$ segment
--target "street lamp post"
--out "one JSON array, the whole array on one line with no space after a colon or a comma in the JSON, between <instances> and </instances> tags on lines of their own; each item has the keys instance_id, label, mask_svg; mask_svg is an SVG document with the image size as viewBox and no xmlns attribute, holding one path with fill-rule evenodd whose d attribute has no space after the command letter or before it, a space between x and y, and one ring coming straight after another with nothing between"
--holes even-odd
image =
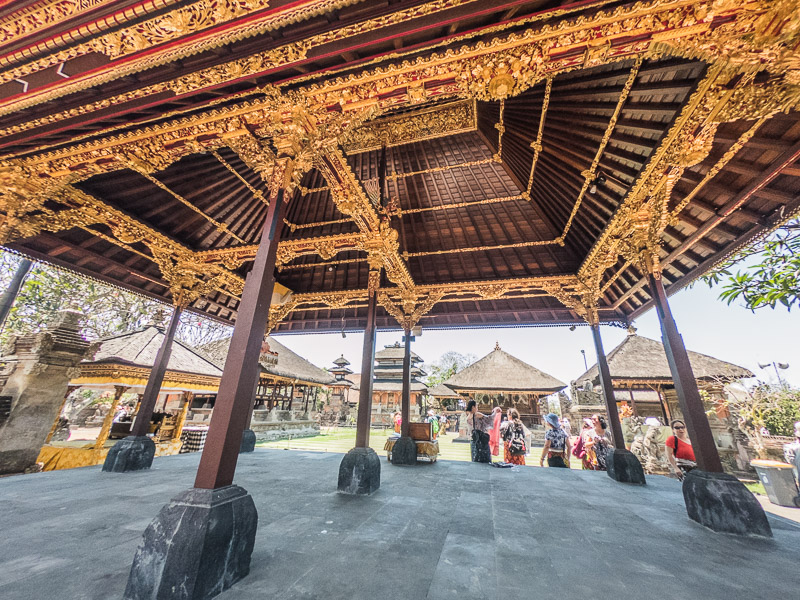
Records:
<instances>
[{"instance_id":1,"label":"street lamp post","mask_svg":"<svg viewBox=\"0 0 800 600\"><path fill-rule=\"evenodd\" d=\"M769 366L773 366L780 386L785 386L785 383L782 379L780 375L779 369L784 370L788 369L790 365L788 363L784 363L772 361L772 362L761 364L763 363L758 363L759 368L764 369L768 368Z\"/></svg>"}]
</instances>

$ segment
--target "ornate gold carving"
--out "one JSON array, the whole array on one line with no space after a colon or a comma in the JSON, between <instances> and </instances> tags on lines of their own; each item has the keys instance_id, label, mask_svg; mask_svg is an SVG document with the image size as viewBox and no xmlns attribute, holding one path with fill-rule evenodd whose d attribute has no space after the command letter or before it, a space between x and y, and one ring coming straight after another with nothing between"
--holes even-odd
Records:
<instances>
[{"instance_id":1,"label":"ornate gold carving","mask_svg":"<svg viewBox=\"0 0 800 600\"><path fill-rule=\"evenodd\" d=\"M0 44L9 45L41 30L64 22L107 4L113 4L116 0L47 0L40 2L32 3L25 7L12 12L0 20ZM158 8L162 8L167 2L162 2Z\"/></svg>"},{"instance_id":2,"label":"ornate gold carving","mask_svg":"<svg viewBox=\"0 0 800 600\"><path fill-rule=\"evenodd\" d=\"M266 334L268 334L275 329L281 321L287 317L291 311L295 309L299 302L293 295L287 302L279 305L271 305L269 311L269 319Z\"/></svg>"},{"instance_id":3,"label":"ornate gold carving","mask_svg":"<svg viewBox=\"0 0 800 600\"><path fill-rule=\"evenodd\" d=\"M169 88L177 94L184 94L251 76L290 63L304 60L311 44L306 41L301 41L240 59L236 61L215 66L180 77L169 84Z\"/></svg>"},{"instance_id":4,"label":"ornate gold carving","mask_svg":"<svg viewBox=\"0 0 800 600\"><path fill-rule=\"evenodd\" d=\"M92 48L112 58L129 55L235 19L253 12L267 8L270 0L201 0L199 1L129 27L106 34L91 44Z\"/></svg>"},{"instance_id":5,"label":"ornate gold carving","mask_svg":"<svg viewBox=\"0 0 800 600\"><path fill-rule=\"evenodd\" d=\"M475 103L470 101L460 101L442 106L432 108L416 113L375 120L355 129L342 140L342 145L347 154L354 154L391 146L401 145L476 130L477 126Z\"/></svg>"},{"instance_id":6,"label":"ornate gold carving","mask_svg":"<svg viewBox=\"0 0 800 600\"><path fill-rule=\"evenodd\" d=\"M438 301L447 293L443 290L438 290L434 289L423 293L419 293L408 290L401 292L401 306L398 306L390 297L389 293L385 291L378 292L378 301L405 331L413 328L425 314L429 312Z\"/></svg>"}]
</instances>

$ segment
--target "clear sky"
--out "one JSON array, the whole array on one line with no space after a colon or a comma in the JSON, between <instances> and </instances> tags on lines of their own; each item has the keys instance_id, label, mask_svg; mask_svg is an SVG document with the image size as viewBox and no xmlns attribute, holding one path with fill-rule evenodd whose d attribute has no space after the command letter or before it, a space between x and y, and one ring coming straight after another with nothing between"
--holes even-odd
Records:
<instances>
[{"instance_id":1,"label":"clear sky","mask_svg":"<svg viewBox=\"0 0 800 600\"><path fill-rule=\"evenodd\" d=\"M736 304L730 306L717 299L719 291L698 282L692 289L682 290L670 298L673 315L688 349L705 354L749 368L762 380L776 382L775 369L759 369L758 363L779 362L791 364L789 369L780 371L781 377L796 386L800 386L800 314L788 312L784 309L761 309L754 313ZM591 334L588 327L577 327L574 332L565 327L509 328L448 330L424 330L411 347L424 361L433 362L450 349L465 354L471 353L480 358L492 351L497 341L505 351L568 383L585 371L581 350L585 350L589 367L596 362ZM337 334L290 335L279 336L281 342L320 367L330 367L333 360L342 354L350 361L353 372L360 372L363 334L348 333L345 339ZM660 340L660 327L654 310L650 310L634 323L640 335ZM606 352L610 351L624 339L626 331L617 327L603 326L601 331ZM377 349L401 340L402 331L378 332Z\"/></svg>"}]
</instances>

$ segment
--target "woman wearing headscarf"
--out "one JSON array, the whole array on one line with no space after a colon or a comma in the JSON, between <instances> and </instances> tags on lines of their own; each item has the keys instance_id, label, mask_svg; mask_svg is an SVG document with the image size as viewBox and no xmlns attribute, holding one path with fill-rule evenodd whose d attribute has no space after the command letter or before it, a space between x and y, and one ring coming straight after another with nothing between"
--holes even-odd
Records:
<instances>
[{"instance_id":1,"label":"woman wearing headscarf","mask_svg":"<svg viewBox=\"0 0 800 600\"><path fill-rule=\"evenodd\" d=\"M477 411L477 405L475 400L470 400L467 405L466 411L467 417L467 425L471 433L471 454L473 462L490 463L491 459L489 444L489 431L492 425L490 417Z\"/></svg>"},{"instance_id":2,"label":"woman wearing headscarf","mask_svg":"<svg viewBox=\"0 0 800 600\"><path fill-rule=\"evenodd\" d=\"M545 443L540 460L540 466L543 466L546 457L549 467L569 468L569 455L571 450L571 446L569 438L561 426L558 416L554 413L550 413L545 416L545 421L548 429L545 435Z\"/></svg>"}]
</instances>

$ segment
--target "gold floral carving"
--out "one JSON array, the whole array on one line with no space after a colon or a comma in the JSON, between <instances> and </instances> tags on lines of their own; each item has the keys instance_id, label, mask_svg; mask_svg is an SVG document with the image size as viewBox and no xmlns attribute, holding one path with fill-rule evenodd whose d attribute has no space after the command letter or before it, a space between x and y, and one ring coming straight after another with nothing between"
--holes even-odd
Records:
<instances>
[{"instance_id":1,"label":"gold floral carving","mask_svg":"<svg viewBox=\"0 0 800 600\"><path fill-rule=\"evenodd\" d=\"M113 58L129 55L241 17L269 7L269 0L200 0L187 6L181 7L159 16L104 35L90 45L93 49Z\"/></svg>"},{"instance_id":2,"label":"gold floral carving","mask_svg":"<svg viewBox=\"0 0 800 600\"><path fill-rule=\"evenodd\" d=\"M475 102L459 101L408 115L404 115L371 121L359 128L354 130L341 141L346 154L355 154L386 147L406 144L476 130L477 126Z\"/></svg>"}]
</instances>

